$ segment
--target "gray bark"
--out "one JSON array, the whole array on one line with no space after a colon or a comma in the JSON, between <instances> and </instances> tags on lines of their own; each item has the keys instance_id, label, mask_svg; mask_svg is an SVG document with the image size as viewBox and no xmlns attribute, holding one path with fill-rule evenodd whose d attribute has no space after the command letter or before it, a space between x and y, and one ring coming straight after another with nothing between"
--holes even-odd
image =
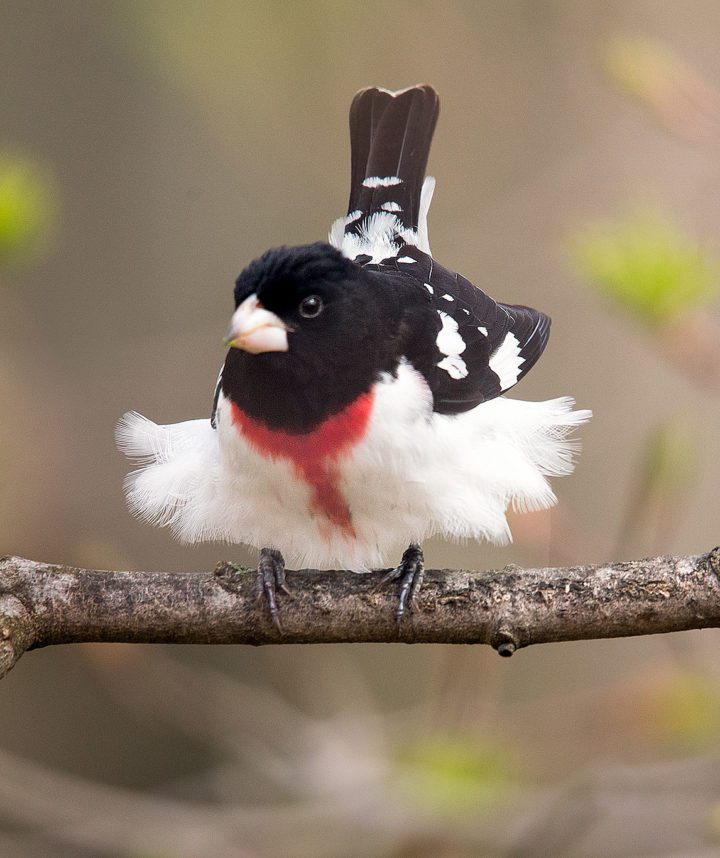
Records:
<instances>
[{"instance_id":1,"label":"gray bark","mask_svg":"<svg viewBox=\"0 0 720 858\"><path fill-rule=\"evenodd\" d=\"M26 650L54 644L93 642L247 644L374 642L490 644L502 655L510 655L518 648L546 642L641 635L720 626L720 547L706 554L676 557L665 556L627 562L559 568L525 569L510 567L497 571L428 570L413 612L398 626L393 618L396 585L382 585L383 571L360 575L345 571L290 571L287 576L292 598L280 594L283 630L281 635L272 625L266 607L258 602L255 573L222 563L212 572L191 573L94 570L47 564L10 556L0 559L0 677L4 676Z\"/></svg>"}]
</instances>

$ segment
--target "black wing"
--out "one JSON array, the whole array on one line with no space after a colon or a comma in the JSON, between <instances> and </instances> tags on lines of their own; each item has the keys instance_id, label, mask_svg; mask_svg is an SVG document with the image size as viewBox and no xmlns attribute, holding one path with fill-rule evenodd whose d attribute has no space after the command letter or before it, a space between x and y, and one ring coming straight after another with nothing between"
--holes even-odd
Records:
<instances>
[{"instance_id":1,"label":"black wing","mask_svg":"<svg viewBox=\"0 0 720 858\"><path fill-rule=\"evenodd\" d=\"M421 326L421 334L414 340L412 330L419 327L411 323L409 336L405 345L407 357L425 376L433 394L435 411L444 414L458 414L505 393L524 377L541 355L549 339L550 318L536 309L499 303L461 276L445 268L414 246L405 245L396 257L368 267L381 272L399 272L416 281L417 287L427 293L424 314L431 307L434 324Z\"/></svg>"}]
</instances>

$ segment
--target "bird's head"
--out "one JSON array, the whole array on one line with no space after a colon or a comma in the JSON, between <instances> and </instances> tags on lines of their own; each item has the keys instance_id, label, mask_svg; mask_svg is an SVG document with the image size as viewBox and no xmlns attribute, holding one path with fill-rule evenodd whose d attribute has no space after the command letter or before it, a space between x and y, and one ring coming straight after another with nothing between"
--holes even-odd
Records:
<instances>
[{"instance_id":1,"label":"bird's head","mask_svg":"<svg viewBox=\"0 0 720 858\"><path fill-rule=\"evenodd\" d=\"M362 326L364 281L362 269L331 246L322 242L298 247L284 247L272 249L246 267L237 279L234 294L236 307L226 337L226 344L253 355L299 351L306 343L323 350L323 342L349 336L354 326Z\"/></svg>"},{"instance_id":2,"label":"bird's head","mask_svg":"<svg viewBox=\"0 0 720 858\"><path fill-rule=\"evenodd\" d=\"M391 371L396 363L393 344L401 312L396 294L379 280L376 274L350 260L328 244L319 243L296 247L283 247L270 250L249 265L238 277L234 293L236 306L226 340L230 347L222 372L223 393L245 412L273 428L304 432L345 407L370 388L383 371Z\"/></svg>"}]
</instances>

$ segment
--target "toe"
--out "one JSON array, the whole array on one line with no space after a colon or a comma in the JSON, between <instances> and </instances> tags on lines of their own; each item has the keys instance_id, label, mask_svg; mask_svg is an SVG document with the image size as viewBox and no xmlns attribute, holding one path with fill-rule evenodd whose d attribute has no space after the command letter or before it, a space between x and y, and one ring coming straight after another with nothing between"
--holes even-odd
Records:
<instances>
[{"instance_id":1,"label":"toe","mask_svg":"<svg viewBox=\"0 0 720 858\"><path fill-rule=\"evenodd\" d=\"M280 619L280 612L277 600L277 592L281 591L289 595L289 591L285 583L285 573L284 560L281 553L273 549L262 549L260 557L257 576L258 599L267 605L273 624L282 635L282 627Z\"/></svg>"},{"instance_id":2,"label":"toe","mask_svg":"<svg viewBox=\"0 0 720 858\"><path fill-rule=\"evenodd\" d=\"M413 609L417 593L421 587L424 573L424 560L422 550L418 544L412 543L404 553L400 564L383 578L383 583L397 580L401 581L397 604L394 614L399 627L405 614Z\"/></svg>"}]
</instances>

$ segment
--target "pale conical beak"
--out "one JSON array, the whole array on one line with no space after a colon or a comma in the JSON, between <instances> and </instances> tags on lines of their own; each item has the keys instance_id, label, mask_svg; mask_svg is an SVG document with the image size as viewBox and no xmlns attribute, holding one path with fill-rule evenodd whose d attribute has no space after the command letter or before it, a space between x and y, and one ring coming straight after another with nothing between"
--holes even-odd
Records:
<instances>
[{"instance_id":1,"label":"pale conical beak","mask_svg":"<svg viewBox=\"0 0 720 858\"><path fill-rule=\"evenodd\" d=\"M226 345L239 348L253 354L268 352L283 352L288 351L288 328L278 316L264 308L254 293L243 301L238 307L232 317L225 339Z\"/></svg>"}]
</instances>

